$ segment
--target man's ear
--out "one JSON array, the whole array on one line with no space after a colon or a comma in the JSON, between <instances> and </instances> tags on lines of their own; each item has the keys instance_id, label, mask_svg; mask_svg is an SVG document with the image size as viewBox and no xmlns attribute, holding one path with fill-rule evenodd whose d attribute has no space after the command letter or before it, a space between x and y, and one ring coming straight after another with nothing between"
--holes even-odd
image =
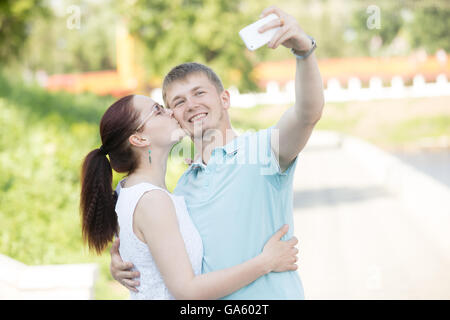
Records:
<instances>
[{"instance_id":1,"label":"man's ear","mask_svg":"<svg viewBox=\"0 0 450 320\"><path fill-rule=\"evenodd\" d=\"M224 109L229 109L230 107L230 93L226 90L222 91L222 92L220 96Z\"/></svg>"},{"instance_id":2,"label":"man's ear","mask_svg":"<svg viewBox=\"0 0 450 320\"><path fill-rule=\"evenodd\" d=\"M148 145L148 142L146 138L142 138L136 134L134 134L130 136L128 140L129 140L130 144L137 147L140 147Z\"/></svg>"}]
</instances>

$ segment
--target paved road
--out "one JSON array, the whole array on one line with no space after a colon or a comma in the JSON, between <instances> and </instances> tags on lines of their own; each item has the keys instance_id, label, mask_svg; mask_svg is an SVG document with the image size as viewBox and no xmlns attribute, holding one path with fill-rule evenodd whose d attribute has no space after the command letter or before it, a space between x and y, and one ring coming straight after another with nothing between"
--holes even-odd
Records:
<instances>
[{"instance_id":1,"label":"paved road","mask_svg":"<svg viewBox=\"0 0 450 320\"><path fill-rule=\"evenodd\" d=\"M438 181L447 185L450 189L450 150L447 149L442 151L437 151L416 153L410 152L398 152L394 153L395 156L400 158L403 161L411 165L417 169L431 176Z\"/></svg>"},{"instance_id":2,"label":"paved road","mask_svg":"<svg viewBox=\"0 0 450 320\"><path fill-rule=\"evenodd\" d=\"M409 218L410 214L400 201L382 185L377 184L369 172L349 154L333 143L324 145L313 140L302 153L296 170L294 182L294 210L295 234L299 239L300 258L299 273L303 281L306 299L450 299L450 253L440 251L430 238Z\"/></svg>"}]
</instances>

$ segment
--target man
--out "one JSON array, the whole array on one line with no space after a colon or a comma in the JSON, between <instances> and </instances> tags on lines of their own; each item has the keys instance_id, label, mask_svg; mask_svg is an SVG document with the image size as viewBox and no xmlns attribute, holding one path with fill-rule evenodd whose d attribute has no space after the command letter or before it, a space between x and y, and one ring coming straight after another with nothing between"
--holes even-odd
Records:
<instances>
[{"instance_id":1,"label":"man","mask_svg":"<svg viewBox=\"0 0 450 320\"><path fill-rule=\"evenodd\" d=\"M239 136L233 131L228 113L230 102L229 92L225 90L216 74L205 66L194 63L181 64L169 72L163 82L163 96L166 106L170 108L183 129L190 133L199 155L180 179L173 193L184 196L190 215L202 238L204 249L202 273L214 271L242 263L260 253L265 242L286 222L291 227L285 238L291 237L293 232L292 193L292 181L299 153L304 147L322 113L324 103L322 82L314 53L315 41L302 30L294 18L276 7L270 7L263 11L261 17L274 13L279 17L259 29L261 33L271 28L281 27L267 45L274 49L281 45L289 48L296 57L295 104L285 112L275 126L264 130ZM224 299L304 299L302 282L295 270L281 273L269 273L243 288L225 297ZM129 271L130 264L122 261L119 255L116 241L111 250L111 272L114 278L133 291L138 282L133 280L139 273Z\"/></svg>"}]
</instances>

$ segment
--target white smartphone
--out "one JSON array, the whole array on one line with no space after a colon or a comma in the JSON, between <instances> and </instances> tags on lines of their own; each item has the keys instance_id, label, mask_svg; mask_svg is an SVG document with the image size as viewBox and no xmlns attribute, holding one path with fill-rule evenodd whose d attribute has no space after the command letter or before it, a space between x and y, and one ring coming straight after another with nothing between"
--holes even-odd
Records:
<instances>
[{"instance_id":1,"label":"white smartphone","mask_svg":"<svg viewBox=\"0 0 450 320\"><path fill-rule=\"evenodd\" d=\"M277 15L273 13L247 26L238 32L240 36L249 50L253 51L268 43L276 33L280 27L273 28L261 33L258 32L258 29L262 26L275 19L279 19Z\"/></svg>"}]
</instances>

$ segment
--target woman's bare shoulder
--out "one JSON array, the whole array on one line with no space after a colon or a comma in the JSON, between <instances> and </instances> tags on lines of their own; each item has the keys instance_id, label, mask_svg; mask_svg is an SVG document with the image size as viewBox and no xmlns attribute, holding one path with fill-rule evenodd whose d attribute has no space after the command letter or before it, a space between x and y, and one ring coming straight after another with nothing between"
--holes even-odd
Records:
<instances>
[{"instance_id":1,"label":"woman's bare shoulder","mask_svg":"<svg viewBox=\"0 0 450 320\"><path fill-rule=\"evenodd\" d=\"M140 216L145 216L150 219L154 218L158 218L159 215L165 216L175 213L175 208L172 200L168 193L162 190L154 189L144 193L138 202L136 208L135 215Z\"/></svg>"}]
</instances>

